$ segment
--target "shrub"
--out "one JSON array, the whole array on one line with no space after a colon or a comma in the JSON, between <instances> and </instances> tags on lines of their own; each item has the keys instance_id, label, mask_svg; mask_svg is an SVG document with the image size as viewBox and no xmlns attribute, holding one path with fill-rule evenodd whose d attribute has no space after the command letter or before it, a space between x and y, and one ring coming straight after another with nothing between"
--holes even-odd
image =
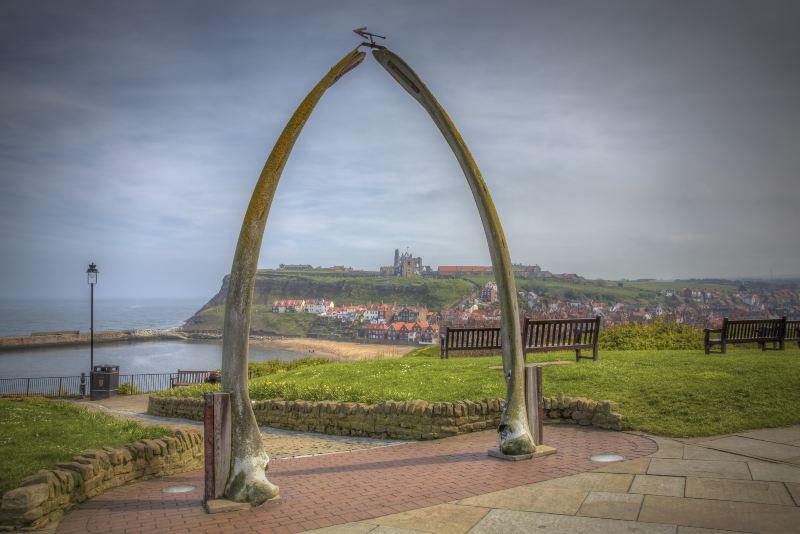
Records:
<instances>
[{"instance_id":1,"label":"shrub","mask_svg":"<svg viewBox=\"0 0 800 534\"><path fill-rule=\"evenodd\" d=\"M117 391L119 395L136 395L141 393L141 387L138 385L134 385L126 383L122 383L124 384L120 384Z\"/></svg>"},{"instance_id":2,"label":"shrub","mask_svg":"<svg viewBox=\"0 0 800 534\"><path fill-rule=\"evenodd\" d=\"M652 323L642 324L632 323L609 326L601 329L598 345L601 350L698 350L703 349L703 334L701 330L688 325L665 321L658 319Z\"/></svg>"}]
</instances>

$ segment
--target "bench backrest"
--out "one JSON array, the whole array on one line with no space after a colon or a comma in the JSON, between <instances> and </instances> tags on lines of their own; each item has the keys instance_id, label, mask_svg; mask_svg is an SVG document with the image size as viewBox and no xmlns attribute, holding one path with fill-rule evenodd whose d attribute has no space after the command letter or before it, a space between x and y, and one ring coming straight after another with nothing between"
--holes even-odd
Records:
<instances>
[{"instance_id":1,"label":"bench backrest","mask_svg":"<svg viewBox=\"0 0 800 534\"><path fill-rule=\"evenodd\" d=\"M777 340L783 339L785 332L786 321L784 317L780 319L746 320L724 320L723 325L724 336L726 341L744 341Z\"/></svg>"},{"instance_id":2,"label":"bench backrest","mask_svg":"<svg viewBox=\"0 0 800 534\"><path fill-rule=\"evenodd\" d=\"M182 370L178 370L176 374L175 381L177 383L203 383L210 375L213 371L198 371Z\"/></svg>"},{"instance_id":3,"label":"bench backrest","mask_svg":"<svg viewBox=\"0 0 800 534\"><path fill-rule=\"evenodd\" d=\"M588 318L553 320L538 320L526 319L523 334L523 345L526 350L541 348L592 348L597 342L600 323L600 315L593 318Z\"/></svg>"},{"instance_id":4,"label":"bench backrest","mask_svg":"<svg viewBox=\"0 0 800 534\"><path fill-rule=\"evenodd\" d=\"M786 321L785 338L788 341L800 341L800 320L789 320L791 321Z\"/></svg>"},{"instance_id":5,"label":"bench backrest","mask_svg":"<svg viewBox=\"0 0 800 534\"><path fill-rule=\"evenodd\" d=\"M444 347L454 350L475 349L501 349L501 344L500 327L472 328L455 328L447 327L443 339Z\"/></svg>"}]
</instances>

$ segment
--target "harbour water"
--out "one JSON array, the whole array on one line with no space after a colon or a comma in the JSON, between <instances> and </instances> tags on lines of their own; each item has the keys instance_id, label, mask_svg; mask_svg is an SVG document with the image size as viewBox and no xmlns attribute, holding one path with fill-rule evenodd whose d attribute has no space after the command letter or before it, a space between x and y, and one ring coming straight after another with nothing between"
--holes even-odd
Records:
<instances>
[{"instance_id":1,"label":"harbour water","mask_svg":"<svg viewBox=\"0 0 800 534\"><path fill-rule=\"evenodd\" d=\"M174 372L178 369L193 370L213 370L221 367L221 342L152 341L94 345L94 365L107 364L120 365L120 374L166 373ZM95 300L95 332L147 329L167 329L179 327L203 305L202 299L145 300L119 299L115 300ZM0 300L0 336L28 335L33 332L68 330L89 331L89 301L79 300L30 301ZM75 376L90 370L90 352L87 346L0 351L0 378ZM273 359L292 360L308 355L279 349L251 347L249 361L259 361Z\"/></svg>"},{"instance_id":2,"label":"harbour water","mask_svg":"<svg viewBox=\"0 0 800 534\"><path fill-rule=\"evenodd\" d=\"M94 351L94 365L108 364L119 365L121 374L168 373L174 372L179 369L190 370L213 370L221 367L221 342L210 342L154 341L96 345ZM90 366L90 352L88 346L77 347L53 348L0 352L0 378L77 376L84 372L88 374ZM251 347L249 353L249 361L259 361L277 359L288 361L308 356L308 355L274 348Z\"/></svg>"}]
</instances>

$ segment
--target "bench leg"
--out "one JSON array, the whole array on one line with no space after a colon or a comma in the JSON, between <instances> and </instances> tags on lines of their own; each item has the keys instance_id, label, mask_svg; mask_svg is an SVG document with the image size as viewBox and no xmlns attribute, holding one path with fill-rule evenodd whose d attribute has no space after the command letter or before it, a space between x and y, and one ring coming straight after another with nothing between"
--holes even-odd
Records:
<instances>
[{"instance_id":1,"label":"bench leg","mask_svg":"<svg viewBox=\"0 0 800 534\"><path fill-rule=\"evenodd\" d=\"M596 344L593 346L592 353L592 357L593 361L597 361L599 358L598 352L598 348Z\"/></svg>"},{"instance_id":2,"label":"bench leg","mask_svg":"<svg viewBox=\"0 0 800 534\"><path fill-rule=\"evenodd\" d=\"M581 357L582 359L581 353L581 349L576 349L576 362L580 362Z\"/></svg>"},{"instance_id":3,"label":"bench leg","mask_svg":"<svg viewBox=\"0 0 800 534\"><path fill-rule=\"evenodd\" d=\"M704 346L705 354L708 355L710 354L710 346L711 348L710 341L710 333L705 331L704 336Z\"/></svg>"},{"instance_id":4,"label":"bench leg","mask_svg":"<svg viewBox=\"0 0 800 534\"><path fill-rule=\"evenodd\" d=\"M720 344L721 350L721 354L726 354L726 342L724 341L723 340Z\"/></svg>"}]
</instances>

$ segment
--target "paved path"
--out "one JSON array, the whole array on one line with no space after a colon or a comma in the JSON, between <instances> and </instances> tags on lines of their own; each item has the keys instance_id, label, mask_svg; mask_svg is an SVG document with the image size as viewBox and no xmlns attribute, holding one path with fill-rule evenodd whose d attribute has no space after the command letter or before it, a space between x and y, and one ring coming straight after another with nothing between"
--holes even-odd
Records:
<instances>
[{"instance_id":1,"label":"paved path","mask_svg":"<svg viewBox=\"0 0 800 534\"><path fill-rule=\"evenodd\" d=\"M408 442L396 440L385 440L346 436L336 436L314 433L284 430L267 427L262 427L262 440L272 459L346 452L402 444ZM119 418L132 419L149 426L164 426L176 429L185 429L202 432L203 428L202 422L184 419L174 419L147 415L147 400L149 395L119 396L96 401L79 401L82 405L91 410L107 413Z\"/></svg>"},{"instance_id":2,"label":"paved path","mask_svg":"<svg viewBox=\"0 0 800 534\"><path fill-rule=\"evenodd\" d=\"M477 496L482 494L589 471L598 467L588 459L592 454L617 452L628 458L639 458L657 451L656 443L645 437L626 433L602 431L572 426L555 426L546 430L548 444L558 448L558 454L527 462L508 462L488 457L487 449L496 445L497 436L494 430L439 440L376 448L341 454L273 460L268 477L281 487L282 499L247 511L208 515L201 509L202 471L147 481L116 489L88 501L66 516L57 529L58 533L111 532L192 532L293 532L374 518ZM163 494L162 489L179 484L196 485L194 492L181 494ZM365 528L361 524L346 528Z\"/></svg>"},{"instance_id":3,"label":"paved path","mask_svg":"<svg viewBox=\"0 0 800 534\"><path fill-rule=\"evenodd\" d=\"M681 440L654 438L660 449L648 457L611 464L598 470L454 501L450 503L318 530L317 534L359 533L386 534L407 534L418 532L482 534L486 533L545 532L549 534L602 533L677 534L720 534L730 532L776 533L800 533L800 451L800 426L760 430L722 437Z\"/></svg>"},{"instance_id":4,"label":"paved path","mask_svg":"<svg viewBox=\"0 0 800 534\"><path fill-rule=\"evenodd\" d=\"M283 499L249 511L207 515L200 508L202 474L198 471L119 488L86 503L66 516L56 532L295 532L320 528L316 534L363 533L379 534L543 532L557 534L626 532L644 534L800 533L800 426L752 431L725 436L678 440L565 426L546 426L546 442L558 448L558 455L515 463L488 458L486 449L497 444L495 432L484 432L440 440L320 456L273 460L269 477L281 487ZM589 460L591 454L616 451L627 460L602 466ZM179 484L191 484L198 489L186 494L165 494L160 490ZM297 438L312 440L329 438L311 434Z\"/></svg>"}]
</instances>

